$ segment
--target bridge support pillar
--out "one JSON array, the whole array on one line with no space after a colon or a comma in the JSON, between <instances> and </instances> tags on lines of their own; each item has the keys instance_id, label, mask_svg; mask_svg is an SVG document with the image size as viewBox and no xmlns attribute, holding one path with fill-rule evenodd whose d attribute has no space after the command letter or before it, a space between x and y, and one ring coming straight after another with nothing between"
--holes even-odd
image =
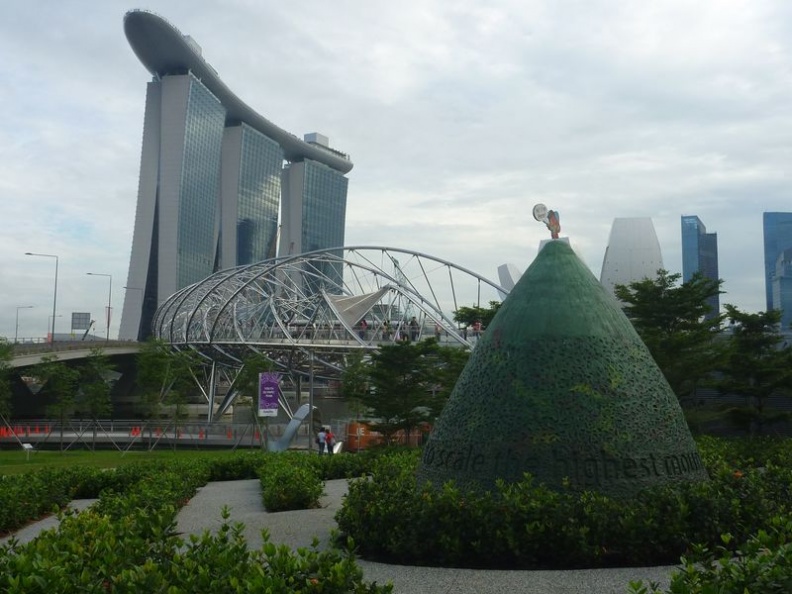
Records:
<instances>
[{"instance_id":1,"label":"bridge support pillar","mask_svg":"<svg viewBox=\"0 0 792 594\"><path fill-rule=\"evenodd\" d=\"M216 384L217 379L216 376L216 367L217 363L213 359L211 366L209 381L207 422L212 423L213 421L215 404Z\"/></svg>"}]
</instances>

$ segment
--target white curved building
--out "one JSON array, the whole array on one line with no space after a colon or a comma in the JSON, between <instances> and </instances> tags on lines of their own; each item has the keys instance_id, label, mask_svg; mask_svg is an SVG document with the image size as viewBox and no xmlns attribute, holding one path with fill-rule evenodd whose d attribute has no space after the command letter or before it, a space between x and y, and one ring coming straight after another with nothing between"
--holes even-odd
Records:
<instances>
[{"instance_id":1,"label":"white curved building","mask_svg":"<svg viewBox=\"0 0 792 594\"><path fill-rule=\"evenodd\" d=\"M603 262L600 280L601 284L613 295L616 284L624 285L647 278L655 278L658 270L664 268L659 242L651 218L644 217L634 218L615 218L612 226Z\"/></svg>"}]
</instances>

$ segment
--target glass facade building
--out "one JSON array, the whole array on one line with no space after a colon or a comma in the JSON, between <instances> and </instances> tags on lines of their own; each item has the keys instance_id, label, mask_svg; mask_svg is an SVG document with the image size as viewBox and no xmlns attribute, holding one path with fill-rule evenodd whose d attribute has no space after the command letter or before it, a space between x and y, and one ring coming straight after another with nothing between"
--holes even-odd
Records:
<instances>
[{"instance_id":1,"label":"glass facade building","mask_svg":"<svg viewBox=\"0 0 792 594\"><path fill-rule=\"evenodd\" d=\"M176 290L203 279L214 271L217 242L217 201L220 185L220 163L222 136L225 123L225 110L217 99L193 75L188 75L189 91L184 124L184 148L182 160L181 177L178 184L178 222L174 230L178 237L176 264L178 269Z\"/></svg>"},{"instance_id":2,"label":"glass facade building","mask_svg":"<svg viewBox=\"0 0 792 594\"><path fill-rule=\"evenodd\" d=\"M157 307L178 290L205 279L215 271L314 249L343 246L348 179L344 176L354 167L348 156L330 147L327 137L314 133L302 140L278 127L244 104L219 78L216 71L204 60L200 46L159 16L146 11L130 11L124 18L124 29L133 50L153 77L147 88L138 196L131 257L119 337L141 341L151 335L151 322ZM279 237L282 250L276 253Z\"/></svg>"},{"instance_id":3,"label":"glass facade building","mask_svg":"<svg viewBox=\"0 0 792 594\"><path fill-rule=\"evenodd\" d=\"M682 255L682 273L684 282L689 281L695 273L700 272L706 279L719 280L717 233L707 233L706 227L697 216L681 216ZM718 315L720 308L720 302L719 295L715 295L708 300L710 311L706 317L713 318Z\"/></svg>"},{"instance_id":4,"label":"glass facade building","mask_svg":"<svg viewBox=\"0 0 792 594\"><path fill-rule=\"evenodd\" d=\"M221 260L218 268L226 268L239 265L246 265L276 256L279 208L281 193L281 172L284 160L283 150L276 142L246 124L228 127L224 138L222 171L223 183L221 202Z\"/></svg>"},{"instance_id":5,"label":"glass facade building","mask_svg":"<svg viewBox=\"0 0 792 594\"><path fill-rule=\"evenodd\" d=\"M780 212L764 212L763 219L765 282L767 310L775 309L782 310L782 329L788 331L792 322L792 264L792 213Z\"/></svg>"},{"instance_id":6,"label":"glass facade building","mask_svg":"<svg viewBox=\"0 0 792 594\"><path fill-rule=\"evenodd\" d=\"M291 255L336 247L343 247L348 179L336 171L320 163L310 160L291 164L283 171L283 182L284 196L282 218L282 232L280 248L281 255ZM342 270L330 270L320 269L321 275L326 279L334 279L340 287Z\"/></svg>"}]
</instances>

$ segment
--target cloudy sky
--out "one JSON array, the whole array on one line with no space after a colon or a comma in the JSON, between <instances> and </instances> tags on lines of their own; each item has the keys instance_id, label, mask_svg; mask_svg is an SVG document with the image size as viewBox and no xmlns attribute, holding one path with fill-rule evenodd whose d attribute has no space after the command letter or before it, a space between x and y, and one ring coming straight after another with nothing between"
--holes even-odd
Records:
<instances>
[{"instance_id":1,"label":"cloudy sky","mask_svg":"<svg viewBox=\"0 0 792 594\"><path fill-rule=\"evenodd\" d=\"M0 336L19 337L44 337L52 310L55 259L24 256L26 251L59 255L58 332L68 330L71 312L92 312L102 336L110 278L86 276L86 272L112 275L113 335L117 334L127 277L134 219L147 73L129 47L122 29L123 14L133 8L151 9L194 38L227 85L256 111L295 134L317 131L330 137L332 146L350 154L355 166L350 175L346 244L401 246L444 258L496 280L496 267L506 261L525 269L548 231L530 216L538 201L560 212L562 229L598 277L613 217L652 217L668 270L681 273L680 215L695 213L718 238L725 301L751 312L764 310L762 211L792 211L789 166L792 156L792 4L784 0L674 0L642 2L615 0L374 1L308 0L296 4L255 0L151 0L143 6L112 0L2 0L0 12Z\"/></svg>"}]
</instances>

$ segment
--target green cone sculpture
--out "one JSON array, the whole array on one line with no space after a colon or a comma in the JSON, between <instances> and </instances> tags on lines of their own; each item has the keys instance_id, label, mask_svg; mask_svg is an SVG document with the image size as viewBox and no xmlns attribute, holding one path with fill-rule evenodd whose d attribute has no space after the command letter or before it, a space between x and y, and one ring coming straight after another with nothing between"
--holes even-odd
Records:
<instances>
[{"instance_id":1,"label":"green cone sculpture","mask_svg":"<svg viewBox=\"0 0 792 594\"><path fill-rule=\"evenodd\" d=\"M676 396L616 300L602 286L564 241L548 242L503 303L474 350L426 444L418 473L419 482L427 480L438 486L452 478L462 488L493 489L497 479L516 483L528 472L551 488L591 489L613 496L626 497L649 485L708 479Z\"/></svg>"}]
</instances>

